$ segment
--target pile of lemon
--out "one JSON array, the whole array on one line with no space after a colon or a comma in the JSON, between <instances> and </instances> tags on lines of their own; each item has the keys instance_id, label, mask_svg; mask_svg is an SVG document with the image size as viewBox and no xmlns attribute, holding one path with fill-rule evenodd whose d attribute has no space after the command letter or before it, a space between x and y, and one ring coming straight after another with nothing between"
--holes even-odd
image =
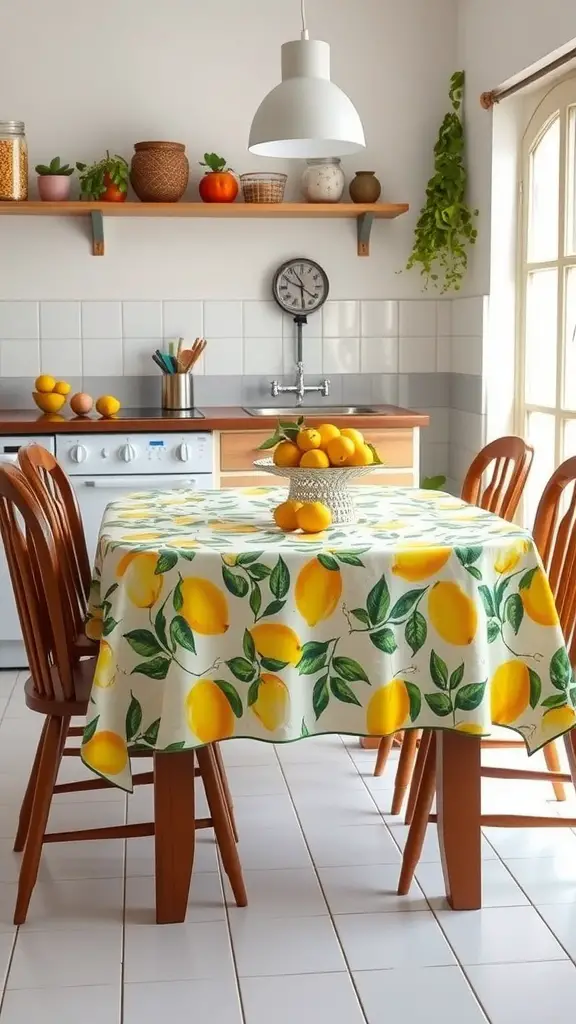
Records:
<instances>
[{"instance_id":1,"label":"pile of lemon","mask_svg":"<svg viewBox=\"0 0 576 1024\"><path fill-rule=\"evenodd\" d=\"M42 374L35 380L35 390L33 393L33 397L36 404L43 412L50 413L56 413L62 408L71 389L70 383L63 381L58 381L50 375L46 374Z\"/></svg>"},{"instance_id":2,"label":"pile of lemon","mask_svg":"<svg viewBox=\"0 0 576 1024\"><path fill-rule=\"evenodd\" d=\"M372 465L376 461L373 448L366 443L361 432L354 428L345 428L341 430L333 424L323 424L317 427L301 426L294 440L283 440L275 447L273 458L274 464L280 467L295 467L319 469L327 469L331 467L358 466Z\"/></svg>"}]
</instances>

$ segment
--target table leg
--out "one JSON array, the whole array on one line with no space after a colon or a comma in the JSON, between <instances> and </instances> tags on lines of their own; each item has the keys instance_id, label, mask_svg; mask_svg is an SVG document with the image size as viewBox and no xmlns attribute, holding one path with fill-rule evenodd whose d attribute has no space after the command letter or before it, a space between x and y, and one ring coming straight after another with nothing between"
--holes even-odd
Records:
<instances>
[{"instance_id":1,"label":"table leg","mask_svg":"<svg viewBox=\"0 0 576 1024\"><path fill-rule=\"evenodd\" d=\"M156 920L158 924L179 923L185 921L193 863L195 839L194 793L194 750L175 753L155 753L154 760L155 863L156 903Z\"/></svg>"},{"instance_id":2,"label":"table leg","mask_svg":"<svg viewBox=\"0 0 576 1024\"><path fill-rule=\"evenodd\" d=\"M439 730L437 734L437 824L443 872L448 902L453 910L469 910L480 909L482 904L481 883L481 777L480 773L481 741L472 736L449 730Z\"/></svg>"}]
</instances>

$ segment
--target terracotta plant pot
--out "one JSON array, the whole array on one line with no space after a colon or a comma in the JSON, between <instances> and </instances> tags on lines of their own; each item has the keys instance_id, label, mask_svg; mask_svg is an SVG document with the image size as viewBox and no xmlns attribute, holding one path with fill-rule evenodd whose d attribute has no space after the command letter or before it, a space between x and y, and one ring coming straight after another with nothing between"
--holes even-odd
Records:
<instances>
[{"instance_id":1,"label":"terracotta plant pot","mask_svg":"<svg viewBox=\"0 0 576 1024\"><path fill-rule=\"evenodd\" d=\"M189 164L185 152L185 145L172 142L151 141L134 144L135 153L131 163L130 180L137 197L144 202L176 202L181 199L187 188L189 176Z\"/></svg>"},{"instance_id":2,"label":"terracotta plant pot","mask_svg":"<svg viewBox=\"0 0 576 1024\"><path fill-rule=\"evenodd\" d=\"M69 199L71 183L71 176L63 175L39 175L37 179L38 191L41 200L46 201L65 201Z\"/></svg>"},{"instance_id":3,"label":"terracotta plant pot","mask_svg":"<svg viewBox=\"0 0 576 1024\"><path fill-rule=\"evenodd\" d=\"M349 189L351 200L355 203L376 203L381 195L381 185L379 181L376 177L374 171L357 171L355 177L350 184Z\"/></svg>"}]
</instances>

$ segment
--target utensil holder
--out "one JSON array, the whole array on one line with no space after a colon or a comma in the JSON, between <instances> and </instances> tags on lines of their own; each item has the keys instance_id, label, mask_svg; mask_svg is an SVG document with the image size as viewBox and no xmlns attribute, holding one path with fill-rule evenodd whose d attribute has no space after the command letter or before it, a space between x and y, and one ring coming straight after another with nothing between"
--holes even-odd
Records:
<instances>
[{"instance_id":1,"label":"utensil holder","mask_svg":"<svg viewBox=\"0 0 576 1024\"><path fill-rule=\"evenodd\" d=\"M175 373L173 374L164 374L162 378L162 408L169 411L178 411L191 410L193 407L193 378L191 373Z\"/></svg>"}]
</instances>

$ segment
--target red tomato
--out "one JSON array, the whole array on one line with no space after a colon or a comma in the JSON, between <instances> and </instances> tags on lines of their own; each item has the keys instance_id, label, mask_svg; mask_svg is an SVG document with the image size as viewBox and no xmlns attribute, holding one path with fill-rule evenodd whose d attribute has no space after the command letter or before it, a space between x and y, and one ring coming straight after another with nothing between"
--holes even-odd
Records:
<instances>
[{"instance_id":1,"label":"red tomato","mask_svg":"<svg viewBox=\"0 0 576 1024\"><path fill-rule=\"evenodd\" d=\"M109 175L105 173L104 180L104 184L107 186L105 192L101 195L100 200L108 202L124 202L127 198L127 192L122 192L118 187L111 179Z\"/></svg>"},{"instance_id":2,"label":"red tomato","mask_svg":"<svg viewBox=\"0 0 576 1024\"><path fill-rule=\"evenodd\" d=\"M237 180L231 172L207 172L201 180L199 186L199 191L201 199L207 203L219 203L232 202L236 199L239 188Z\"/></svg>"}]
</instances>

